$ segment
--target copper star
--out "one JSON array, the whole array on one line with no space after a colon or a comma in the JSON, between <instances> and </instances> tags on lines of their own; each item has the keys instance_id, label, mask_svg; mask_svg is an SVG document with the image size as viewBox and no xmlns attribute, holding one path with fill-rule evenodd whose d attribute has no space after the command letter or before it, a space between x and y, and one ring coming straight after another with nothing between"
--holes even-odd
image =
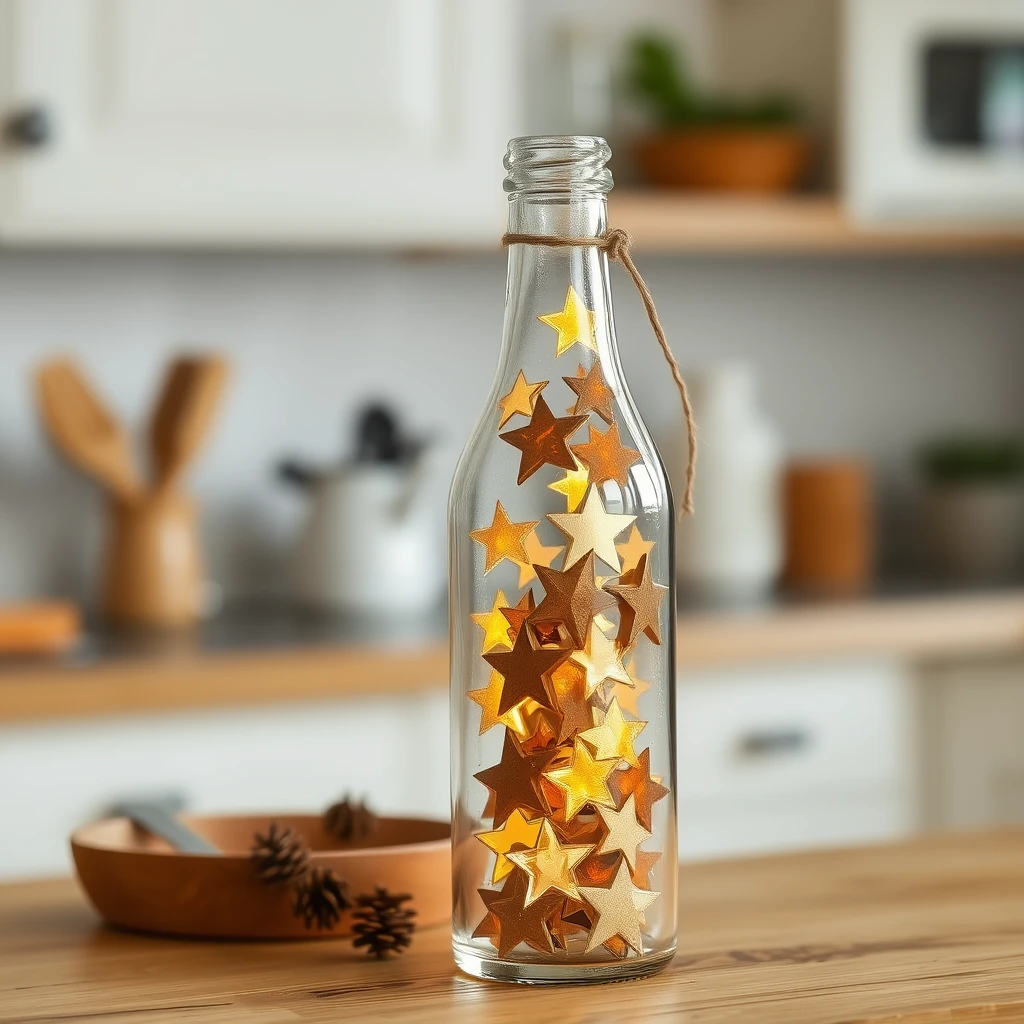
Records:
<instances>
[{"instance_id":1,"label":"copper star","mask_svg":"<svg viewBox=\"0 0 1024 1024\"><path fill-rule=\"evenodd\" d=\"M508 852L507 859L522 869L528 875L528 890L524 905L529 906L546 893L553 889L569 896L579 896L573 874L575 866L593 850L591 845L561 845L550 821L545 819L535 844L529 849Z\"/></svg>"},{"instance_id":2,"label":"copper star","mask_svg":"<svg viewBox=\"0 0 1024 1024\"><path fill-rule=\"evenodd\" d=\"M495 799L493 817L495 821L504 821L517 807L526 812L535 812L541 815L548 815L551 811L540 789L541 774L551 759L551 751L545 751L524 755L520 751L512 733L506 731L501 760L498 764L478 772L474 777L494 793Z\"/></svg>"},{"instance_id":3,"label":"copper star","mask_svg":"<svg viewBox=\"0 0 1024 1024\"><path fill-rule=\"evenodd\" d=\"M572 453L589 468L591 482L600 484L613 479L621 486L625 486L628 480L630 466L643 459L640 452L622 445L619 434L618 425L613 423L603 435L590 425L588 443L571 446Z\"/></svg>"},{"instance_id":4,"label":"copper star","mask_svg":"<svg viewBox=\"0 0 1024 1024\"><path fill-rule=\"evenodd\" d=\"M661 895L647 890L638 889L631 880L629 869L623 862L619 867L610 887L580 887L581 894L597 914L590 933L587 948L588 952L615 936L620 936L636 953L642 953L641 918L644 911Z\"/></svg>"},{"instance_id":5,"label":"copper star","mask_svg":"<svg viewBox=\"0 0 1024 1024\"><path fill-rule=\"evenodd\" d=\"M562 623L571 639L578 648L583 647L594 615L615 601L595 585L595 558L592 551L563 571L555 570L538 565L534 567L545 590L545 596L531 616L531 622L541 623L553 621Z\"/></svg>"},{"instance_id":6,"label":"copper star","mask_svg":"<svg viewBox=\"0 0 1024 1024\"><path fill-rule=\"evenodd\" d=\"M620 604L620 624L617 643L624 649L631 647L642 631L654 644L660 644L660 606L668 592L668 588L653 583L650 570L650 555L642 555L634 570L620 575L618 584L606 584L605 589L617 597Z\"/></svg>"},{"instance_id":7,"label":"copper star","mask_svg":"<svg viewBox=\"0 0 1024 1024\"><path fill-rule=\"evenodd\" d=\"M616 800L616 806L622 806L630 794L635 795L636 818L644 828L651 830L652 822L652 810L654 803L668 795L669 790L658 783L650 776L650 748L646 748L638 757L637 765L615 771L612 775L609 783Z\"/></svg>"},{"instance_id":8,"label":"copper star","mask_svg":"<svg viewBox=\"0 0 1024 1024\"><path fill-rule=\"evenodd\" d=\"M532 419L527 426L499 434L501 438L522 452L517 483L521 485L534 473L546 464L570 470L576 468L577 464L568 446L568 441L586 420L585 416L554 417L543 396L539 395ZM522 561L526 561L525 552Z\"/></svg>"},{"instance_id":9,"label":"copper star","mask_svg":"<svg viewBox=\"0 0 1024 1024\"><path fill-rule=\"evenodd\" d=\"M568 766L546 770L544 774L545 778L561 791L564 801L564 816L568 820L576 816L585 805L592 804L614 807L615 803L608 785L615 762L596 760L585 745L577 738L574 742L572 760Z\"/></svg>"},{"instance_id":10,"label":"copper star","mask_svg":"<svg viewBox=\"0 0 1024 1024\"><path fill-rule=\"evenodd\" d=\"M500 957L505 958L522 942L543 953L553 953L552 939L546 921L558 908L563 897L556 892L546 893L527 907L525 902L528 889L527 877L522 871L516 871L509 875L501 891L479 890L485 906L497 925L498 936L487 935L496 946Z\"/></svg>"},{"instance_id":11,"label":"copper star","mask_svg":"<svg viewBox=\"0 0 1024 1024\"><path fill-rule=\"evenodd\" d=\"M574 377L563 377L563 381L576 393L577 399L571 411L575 414L595 412L610 425L613 421L613 413L611 403L614 396L606 382L599 363L595 362L588 371L580 364Z\"/></svg>"},{"instance_id":12,"label":"copper star","mask_svg":"<svg viewBox=\"0 0 1024 1024\"><path fill-rule=\"evenodd\" d=\"M523 588L536 578L534 566L538 564L549 567L554 560L563 550L563 546L544 546L534 530L524 541L524 547L529 560L527 563L517 563L519 570L519 576L518 587Z\"/></svg>"},{"instance_id":13,"label":"copper star","mask_svg":"<svg viewBox=\"0 0 1024 1024\"><path fill-rule=\"evenodd\" d=\"M570 565L590 551L614 569L617 574L620 570L620 561L615 545L615 538L635 522L636 516L608 513L605 509L600 493L595 486L591 486L579 509L572 513L551 513L546 517L570 540L565 561Z\"/></svg>"},{"instance_id":14,"label":"copper star","mask_svg":"<svg viewBox=\"0 0 1024 1024\"><path fill-rule=\"evenodd\" d=\"M640 888L651 889L651 872L662 856L660 852L651 852L640 850L637 854L637 862L632 874L633 883Z\"/></svg>"},{"instance_id":15,"label":"copper star","mask_svg":"<svg viewBox=\"0 0 1024 1024\"><path fill-rule=\"evenodd\" d=\"M486 547L485 573L489 572L501 561L506 558L513 561L525 561L528 557L524 544L524 540L538 524L538 521L514 523L509 520L501 502L497 501L491 526L471 531L470 538Z\"/></svg>"},{"instance_id":16,"label":"copper star","mask_svg":"<svg viewBox=\"0 0 1024 1024\"><path fill-rule=\"evenodd\" d=\"M634 523L627 541L618 543L616 547L622 561L622 571L627 572L634 568L642 555L649 554L655 545L653 541L645 541Z\"/></svg>"},{"instance_id":17,"label":"copper star","mask_svg":"<svg viewBox=\"0 0 1024 1024\"><path fill-rule=\"evenodd\" d=\"M537 398L549 382L543 381L531 384L526 381L524 373L520 370L511 391L498 401L500 412L499 427L503 427L512 417L518 414L528 417L532 416Z\"/></svg>"},{"instance_id":18,"label":"copper star","mask_svg":"<svg viewBox=\"0 0 1024 1024\"><path fill-rule=\"evenodd\" d=\"M514 607L503 607L498 609L506 623L506 630L508 638L514 643L523 624L529 617L535 607L534 595L532 589L525 593Z\"/></svg>"},{"instance_id":19,"label":"copper star","mask_svg":"<svg viewBox=\"0 0 1024 1024\"><path fill-rule=\"evenodd\" d=\"M591 728L593 724L593 709L588 699L586 689L586 678L583 669L571 661L566 661L550 674L550 679L555 696L556 709L561 715L560 727L557 734L558 743L563 743L569 740L579 732Z\"/></svg>"},{"instance_id":20,"label":"copper star","mask_svg":"<svg viewBox=\"0 0 1024 1024\"><path fill-rule=\"evenodd\" d=\"M529 629L519 629L512 651L497 651L484 655L484 659L503 676L504 681L499 706L499 713L503 714L528 696L544 707L553 707L544 676L567 658L571 652L540 647L535 644Z\"/></svg>"}]
</instances>

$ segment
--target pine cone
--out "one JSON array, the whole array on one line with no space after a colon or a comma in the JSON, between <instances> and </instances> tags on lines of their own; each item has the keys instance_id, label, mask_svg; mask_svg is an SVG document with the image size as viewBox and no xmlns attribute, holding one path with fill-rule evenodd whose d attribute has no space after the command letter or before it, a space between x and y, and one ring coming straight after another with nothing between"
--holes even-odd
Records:
<instances>
[{"instance_id":1,"label":"pine cone","mask_svg":"<svg viewBox=\"0 0 1024 1024\"><path fill-rule=\"evenodd\" d=\"M257 833L251 853L251 858L264 884L272 886L285 885L300 879L308 872L309 862L309 852L303 839L290 828L281 828L277 822L272 822L266 836Z\"/></svg>"},{"instance_id":2,"label":"pine cone","mask_svg":"<svg viewBox=\"0 0 1024 1024\"><path fill-rule=\"evenodd\" d=\"M325 813L323 817L325 828L334 836L344 841L358 840L373 833L377 826L377 818L364 802L354 802L348 796L331 806Z\"/></svg>"},{"instance_id":3,"label":"pine cone","mask_svg":"<svg viewBox=\"0 0 1024 1024\"><path fill-rule=\"evenodd\" d=\"M412 922L415 912L400 905L412 898L407 894L391 895L386 889L378 887L373 895L361 895L357 898L358 908L353 914L353 932L356 937L353 944L355 948L366 947L366 953L383 959L393 952L400 953L411 944L411 937L416 925Z\"/></svg>"},{"instance_id":4,"label":"pine cone","mask_svg":"<svg viewBox=\"0 0 1024 1024\"><path fill-rule=\"evenodd\" d=\"M313 867L296 887L293 908L294 915L303 918L306 929L330 930L336 925L343 911L349 909L352 905L347 883L340 879L328 868Z\"/></svg>"}]
</instances>

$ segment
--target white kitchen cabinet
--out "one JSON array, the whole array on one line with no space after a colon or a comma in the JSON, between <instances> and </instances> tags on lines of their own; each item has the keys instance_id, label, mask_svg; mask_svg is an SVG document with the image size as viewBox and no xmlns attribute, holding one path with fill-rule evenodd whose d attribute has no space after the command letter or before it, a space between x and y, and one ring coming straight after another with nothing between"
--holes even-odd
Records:
<instances>
[{"instance_id":1,"label":"white kitchen cabinet","mask_svg":"<svg viewBox=\"0 0 1024 1024\"><path fill-rule=\"evenodd\" d=\"M0 241L15 243L270 244L426 246L497 241L505 223L500 164L508 138L517 132L517 0L107 0L0 0L0 108L8 137L0 149Z\"/></svg>"},{"instance_id":2,"label":"white kitchen cabinet","mask_svg":"<svg viewBox=\"0 0 1024 1024\"><path fill-rule=\"evenodd\" d=\"M950 663L925 669L921 687L930 695L926 719L924 777L926 789L929 825L942 828L971 828L1024 823L1024 659L1016 657Z\"/></svg>"},{"instance_id":3,"label":"white kitchen cabinet","mask_svg":"<svg viewBox=\"0 0 1024 1024\"><path fill-rule=\"evenodd\" d=\"M883 659L758 666L684 674L679 679L677 718L677 774L679 850L684 859L758 853L801 847L856 843L896 838L911 831L916 822L916 735L913 686L900 664Z\"/></svg>"},{"instance_id":4,"label":"white kitchen cabinet","mask_svg":"<svg viewBox=\"0 0 1024 1024\"><path fill-rule=\"evenodd\" d=\"M449 819L449 743L447 694L441 691L430 694L293 706L166 714L151 714L0 727L0 880L65 873L70 869L68 837L75 828L101 814L115 802L131 798L182 797L195 812L314 811L324 808L344 792L366 798L378 812Z\"/></svg>"}]
</instances>

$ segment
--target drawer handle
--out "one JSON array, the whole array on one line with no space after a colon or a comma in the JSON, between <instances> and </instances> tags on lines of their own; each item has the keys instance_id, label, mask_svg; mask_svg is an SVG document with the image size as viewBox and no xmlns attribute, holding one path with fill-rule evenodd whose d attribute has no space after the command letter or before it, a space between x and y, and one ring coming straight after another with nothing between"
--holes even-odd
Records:
<instances>
[{"instance_id":1,"label":"drawer handle","mask_svg":"<svg viewBox=\"0 0 1024 1024\"><path fill-rule=\"evenodd\" d=\"M738 745L739 751L743 756L758 757L797 753L810 746L811 738L809 733L798 727L785 729L757 731L751 732L741 737Z\"/></svg>"}]
</instances>

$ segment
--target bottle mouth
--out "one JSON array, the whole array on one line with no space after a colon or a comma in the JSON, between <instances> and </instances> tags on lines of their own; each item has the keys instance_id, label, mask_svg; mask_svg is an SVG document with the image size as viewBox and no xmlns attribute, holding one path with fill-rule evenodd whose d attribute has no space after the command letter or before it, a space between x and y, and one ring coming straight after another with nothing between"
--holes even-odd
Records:
<instances>
[{"instance_id":1,"label":"bottle mouth","mask_svg":"<svg viewBox=\"0 0 1024 1024\"><path fill-rule=\"evenodd\" d=\"M613 186L613 179L607 163L611 156L611 149L605 139L594 136L559 136L550 135L521 137L510 140L503 163L508 173L503 185L511 200L523 195L589 192L600 195L609 192Z\"/></svg>"}]
</instances>

